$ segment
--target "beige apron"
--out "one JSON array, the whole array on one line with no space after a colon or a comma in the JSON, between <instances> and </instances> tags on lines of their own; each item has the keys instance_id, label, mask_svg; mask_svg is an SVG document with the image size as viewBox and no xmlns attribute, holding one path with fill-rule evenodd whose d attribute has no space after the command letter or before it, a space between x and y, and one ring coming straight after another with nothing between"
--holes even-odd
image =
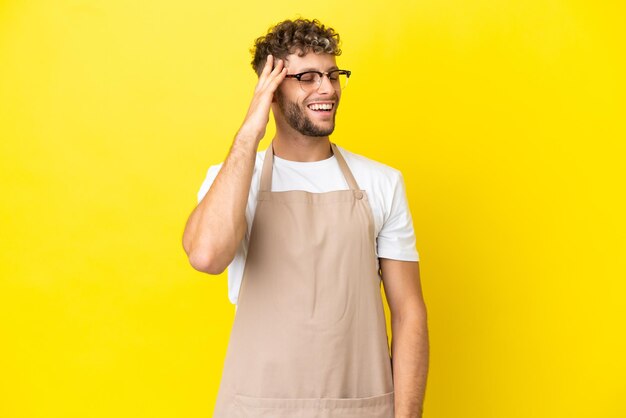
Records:
<instances>
[{"instance_id":1,"label":"beige apron","mask_svg":"<svg viewBox=\"0 0 626 418\"><path fill-rule=\"evenodd\" d=\"M391 364L375 249L373 217L366 193L360 189L335 144L330 145L350 189L319 193L300 191L271 192L273 148L270 143L264 160L257 206L250 237L249 249L213 418L393 418L394 396Z\"/></svg>"}]
</instances>

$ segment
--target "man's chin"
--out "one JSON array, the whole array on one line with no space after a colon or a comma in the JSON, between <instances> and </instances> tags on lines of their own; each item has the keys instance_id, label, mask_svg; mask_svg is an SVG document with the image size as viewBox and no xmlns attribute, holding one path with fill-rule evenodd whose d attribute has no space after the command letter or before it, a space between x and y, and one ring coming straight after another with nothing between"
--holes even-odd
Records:
<instances>
[{"instance_id":1,"label":"man's chin","mask_svg":"<svg viewBox=\"0 0 626 418\"><path fill-rule=\"evenodd\" d=\"M303 129L298 130L303 134L308 136L317 137L324 137L328 136L333 133L335 127L334 120L331 125L323 126L319 126L318 124L314 124L312 121L308 120L301 128Z\"/></svg>"},{"instance_id":2,"label":"man's chin","mask_svg":"<svg viewBox=\"0 0 626 418\"><path fill-rule=\"evenodd\" d=\"M323 130L320 129L312 130L301 131L301 133L307 136L316 137L324 137L328 136L332 134L334 130L334 127L329 129Z\"/></svg>"}]
</instances>

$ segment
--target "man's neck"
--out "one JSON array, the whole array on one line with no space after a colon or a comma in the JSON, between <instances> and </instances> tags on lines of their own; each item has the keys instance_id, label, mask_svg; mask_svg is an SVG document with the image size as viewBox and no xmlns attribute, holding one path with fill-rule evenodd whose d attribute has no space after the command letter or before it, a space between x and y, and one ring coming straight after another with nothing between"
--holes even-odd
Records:
<instances>
[{"instance_id":1,"label":"man's neck","mask_svg":"<svg viewBox=\"0 0 626 418\"><path fill-rule=\"evenodd\" d=\"M329 137L310 137L301 135L297 136L282 136L277 133L273 140L274 148L274 154L278 157L286 160L302 162L311 162L318 161L330 158L333 154L331 149Z\"/></svg>"}]
</instances>

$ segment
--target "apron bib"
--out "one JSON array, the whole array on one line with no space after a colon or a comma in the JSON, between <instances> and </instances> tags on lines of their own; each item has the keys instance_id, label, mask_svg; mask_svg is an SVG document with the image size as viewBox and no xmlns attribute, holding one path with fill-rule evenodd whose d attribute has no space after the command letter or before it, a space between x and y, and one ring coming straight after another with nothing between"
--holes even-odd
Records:
<instances>
[{"instance_id":1,"label":"apron bib","mask_svg":"<svg viewBox=\"0 0 626 418\"><path fill-rule=\"evenodd\" d=\"M348 166L335 145L330 145L350 189L319 193L300 191L271 192L274 147L270 143L263 164L260 187L237 308L228 346L213 418L393 418L394 395L390 354L375 251L374 222L366 193L359 188Z\"/></svg>"}]
</instances>

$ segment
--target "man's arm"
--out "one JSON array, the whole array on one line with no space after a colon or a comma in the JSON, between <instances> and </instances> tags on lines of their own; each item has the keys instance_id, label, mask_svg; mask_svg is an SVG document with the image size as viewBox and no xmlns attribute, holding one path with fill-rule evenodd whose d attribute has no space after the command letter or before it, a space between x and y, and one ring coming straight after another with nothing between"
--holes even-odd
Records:
<instances>
[{"instance_id":1,"label":"man's arm","mask_svg":"<svg viewBox=\"0 0 626 418\"><path fill-rule=\"evenodd\" d=\"M245 119L234 140L228 155L208 192L191 214L186 224L183 236L183 247L189 258L190 263L195 269L211 274L221 274L233 259L237 248L245 233L247 226L245 212L258 146L265 133L274 92L287 73L282 60L278 60L272 71L273 57L269 56L261 74Z\"/></svg>"},{"instance_id":2,"label":"man's arm","mask_svg":"<svg viewBox=\"0 0 626 418\"><path fill-rule=\"evenodd\" d=\"M402 261L380 258L380 265L382 272L384 290L389 306L391 315L392 337L391 345L393 370L395 418L421 418L427 378L429 351L426 308L423 298L420 281L419 268L419 262Z\"/></svg>"}]
</instances>

